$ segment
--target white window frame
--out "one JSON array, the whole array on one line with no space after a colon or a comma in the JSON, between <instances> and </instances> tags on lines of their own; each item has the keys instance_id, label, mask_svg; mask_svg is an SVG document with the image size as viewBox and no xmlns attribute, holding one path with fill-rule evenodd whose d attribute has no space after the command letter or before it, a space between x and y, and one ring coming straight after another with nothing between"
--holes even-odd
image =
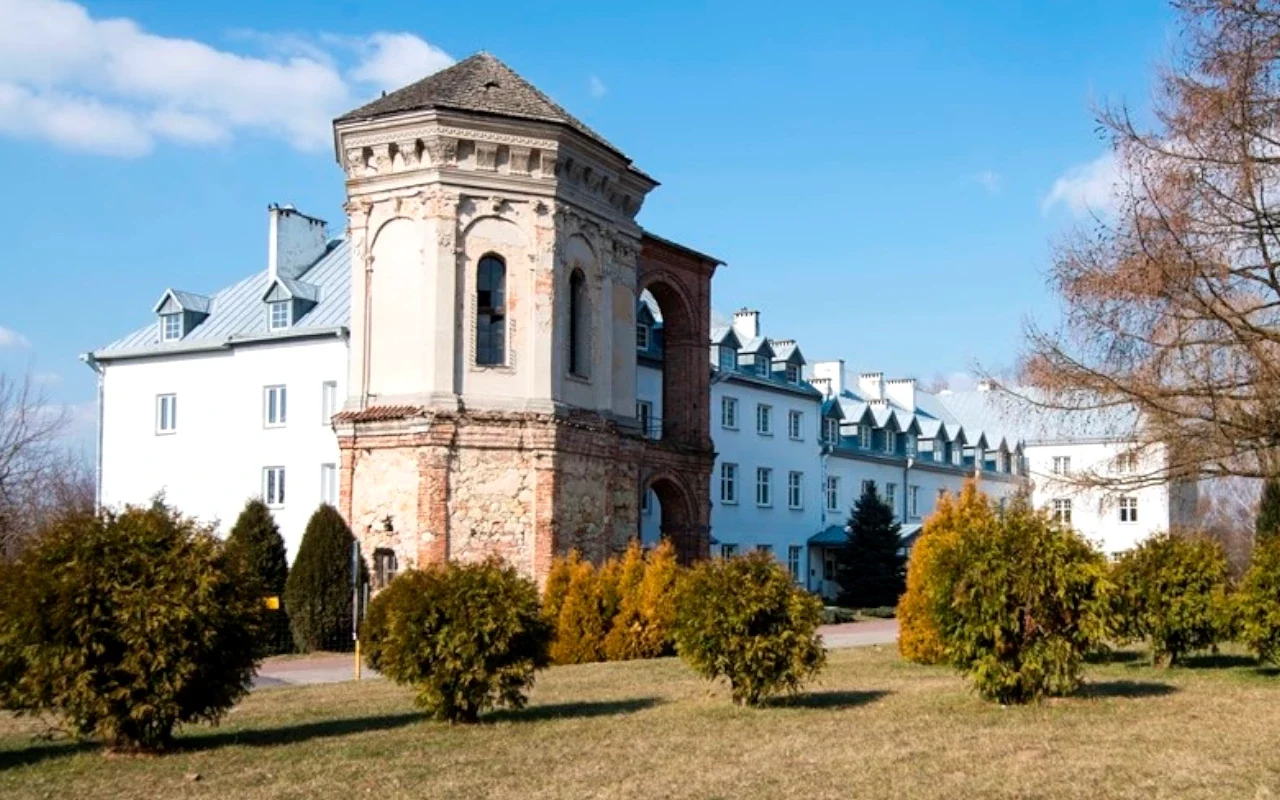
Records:
<instances>
[{"instance_id":1,"label":"white window frame","mask_svg":"<svg viewBox=\"0 0 1280 800\"><path fill-rule=\"evenodd\" d=\"M183 312L160 314L161 341L166 342L177 341L182 339L185 333L183 319ZM170 330L170 321L175 323L173 330Z\"/></svg>"},{"instance_id":2,"label":"white window frame","mask_svg":"<svg viewBox=\"0 0 1280 800\"><path fill-rule=\"evenodd\" d=\"M794 510L799 510L803 509L803 472L797 471L789 471L788 476L788 508Z\"/></svg>"},{"instance_id":3,"label":"white window frame","mask_svg":"<svg viewBox=\"0 0 1280 800\"><path fill-rule=\"evenodd\" d=\"M801 379L801 369L798 365L788 364L785 368L786 383L799 385Z\"/></svg>"},{"instance_id":4,"label":"white window frame","mask_svg":"<svg viewBox=\"0 0 1280 800\"><path fill-rule=\"evenodd\" d=\"M738 501L737 485L739 473L739 464L731 462L722 462L720 473L720 501L722 505L736 505Z\"/></svg>"},{"instance_id":5,"label":"white window frame","mask_svg":"<svg viewBox=\"0 0 1280 800\"><path fill-rule=\"evenodd\" d=\"M772 468L764 467L757 467L756 472L756 505L759 507L772 507Z\"/></svg>"},{"instance_id":6,"label":"white window frame","mask_svg":"<svg viewBox=\"0 0 1280 800\"><path fill-rule=\"evenodd\" d=\"M1119 515L1119 522L1123 524L1134 524L1138 522L1138 498L1134 496L1123 496L1118 499Z\"/></svg>"},{"instance_id":7,"label":"white window frame","mask_svg":"<svg viewBox=\"0 0 1280 800\"><path fill-rule=\"evenodd\" d=\"M721 427L730 430L738 430L738 410L739 404L737 398L729 396L723 396L721 399Z\"/></svg>"},{"instance_id":8,"label":"white window frame","mask_svg":"<svg viewBox=\"0 0 1280 800\"><path fill-rule=\"evenodd\" d=\"M904 436L904 449L905 455L913 457L917 455L917 438L915 434L906 433Z\"/></svg>"},{"instance_id":9,"label":"white window frame","mask_svg":"<svg viewBox=\"0 0 1280 800\"><path fill-rule=\"evenodd\" d=\"M292 315L292 301L288 300L281 301L271 301L268 305L268 322L270 331L284 330L290 328L293 322ZM278 315L277 311L281 311L284 313Z\"/></svg>"},{"instance_id":10,"label":"white window frame","mask_svg":"<svg viewBox=\"0 0 1280 800\"><path fill-rule=\"evenodd\" d=\"M279 428L287 426L287 385L266 385L263 390L263 422L265 428Z\"/></svg>"},{"instance_id":11,"label":"white window frame","mask_svg":"<svg viewBox=\"0 0 1280 800\"><path fill-rule=\"evenodd\" d=\"M641 499L641 510L642 514L649 515L652 511L652 501L651 499L652 489L647 488L642 492Z\"/></svg>"},{"instance_id":12,"label":"white window frame","mask_svg":"<svg viewBox=\"0 0 1280 800\"><path fill-rule=\"evenodd\" d=\"M321 503L337 507L338 500L337 464L332 462L320 464L320 495Z\"/></svg>"},{"instance_id":13,"label":"white window frame","mask_svg":"<svg viewBox=\"0 0 1280 800\"><path fill-rule=\"evenodd\" d=\"M869 425L859 424L858 429L859 447L866 450L872 449L872 430Z\"/></svg>"},{"instance_id":14,"label":"white window frame","mask_svg":"<svg viewBox=\"0 0 1280 800\"><path fill-rule=\"evenodd\" d=\"M827 417L823 419L824 427L824 439L828 442L837 444L840 440L840 419L833 417Z\"/></svg>"},{"instance_id":15,"label":"white window frame","mask_svg":"<svg viewBox=\"0 0 1280 800\"><path fill-rule=\"evenodd\" d=\"M270 508L282 508L286 501L286 474L284 466L269 466L262 469L262 495L264 503Z\"/></svg>"},{"instance_id":16,"label":"white window frame","mask_svg":"<svg viewBox=\"0 0 1280 800\"><path fill-rule=\"evenodd\" d=\"M793 581L799 583L801 580L800 566L801 556L801 547L797 545L788 545L787 565L788 570L792 577Z\"/></svg>"},{"instance_id":17,"label":"white window frame","mask_svg":"<svg viewBox=\"0 0 1280 800\"><path fill-rule=\"evenodd\" d=\"M718 366L720 370L729 372L736 371L738 358L737 352L734 348L723 345L719 347L718 360Z\"/></svg>"},{"instance_id":18,"label":"white window frame","mask_svg":"<svg viewBox=\"0 0 1280 800\"><path fill-rule=\"evenodd\" d=\"M1118 474L1132 474L1137 472L1137 453L1130 451L1126 451L1118 455L1116 459L1116 470Z\"/></svg>"},{"instance_id":19,"label":"white window frame","mask_svg":"<svg viewBox=\"0 0 1280 800\"><path fill-rule=\"evenodd\" d=\"M758 434L764 436L772 436L772 406L768 404L758 404L756 406L756 429Z\"/></svg>"},{"instance_id":20,"label":"white window frame","mask_svg":"<svg viewBox=\"0 0 1280 800\"><path fill-rule=\"evenodd\" d=\"M886 482L883 497L883 501L891 510L895 518L899 516L896 504L896 483L892 483Z\"/></svg>"},{"instance_id":21,"label":"white window frame","mask_svg":"<svg viewBox=\"0 0 1280 800\"><path fill-rule=\"evenodd\" d=\"M321 399L321 405L322 413L321 424L326 427L331 425L333 415L337 413L337 381L323 381L321 390L322 394Z\"/></svg>"},{"instance_id":22,"label":"white window frame","mask_svg":"<svg viewBox=\"0 0 1280 800\"><path fill-rule=\"evenodd\" d=\"M908 488L908 514L911 519L917 519L920 517L918 501L919 495L919 485L910 485Z\"/></svg>"},{"instance_id":23,"label":"white window frame","mask_svg":"<svg viewBox=\"0 0 1280 800\"><path fill-rule=\"evenodd\" d=\"M171 435L177 432L177 403L176 392L156 395L156 416L155 431L156 435Z\"/></svg>"},{"instance_id":24,"label":"white window frame","mask_svg":"<svg viewBox=\"0 0 1280 800\"><path fill-rule=\"evenodd\" d=\"M826 507L828 511L836 512L840 511L839 497L840 493L840 480L839 476L827 476L826 483Z\"/></svg>"},{"instance_id":25,"label":"white window frame","mask_svg":"<svg viewBox=\"0 0 1280 800\"><path fill-rule=\"evenodd\" d=\"M951 463L954 465L959 466L963 464L963 453L964 445L962 441L958 439L951 442Z\"/></svg>"},{"instance_id":26,"label":"white window frame","mask_svg":"<svg viewBox=\"0 0 1280 800\"><path fill-rule=\"evenodd\" d=\"M1072 502L1070 498L1056 498L1052 500L1052 516L1055 522L1066 525L1071 525L1072 521Z\"/></svg>"},{"instance_id":27,"label":"white window frame","mask_svg":"<svg viewBox=\"0 0 1280 800\"><path fill-rule=\"evenodd\" d=\"M1071 474L1071 456L1053 456L1051 466L1052 474L1058 476L1066 476Z\"/></svg>"},{"instance_id":28,"label":"white window frame","mask_svg":"<svg viewBox=\"0 0 1280 800\"><path fill-rule=\"evenodd\" d=\"M636 417L639 422L644 436L648 438L653 438L653 402L645 400L636 400Z\"/></svg>"},{"instance_id":29,"label":"white window frame","mask_svg":"<svg viewBox=\"0 0 1280 800\"><path fill-rule=\"evenodd\" d=\"M872 479L865 479L861 481L860 489L860 493L856 499L855 497L855 501L865 495L866 495L869 489L875 487L875 481Z\"/></svg>"},{"instance_id":30,"label":"white window frame","mask_svg":"<svg viewBox=\"0 0 1280 800\"><path fill-rule=\"evenodd\" d=\"M650 326L641 323L637 323L636 332L636 346L638 350L648 350L650 346L651 336Z\"/></svg>"},{"instance_id":31,"label":"white window frame","mask_svg":"<svg viewBox=\"0 0 1280 800\"><path fill-rule=\"evenodd\" d=\"M803 441L803 412L796 410L790 410L788 414L788 431L790 439L797 441Z\"/></svg>"},{"instance_id":32,"label":"white window frame","mask_svg":"<svg viewBox=\"0 0 1280 800\"><path fill-rule=\"evenodd\" d=\"M772 556L774 551L772 544L757 544L755 547L755 551L759 553L764 553Z\"/></svg>"},{"instance_id":33,"label":"white window frame","mask_svg":"<svg viewBox=\"0 0 1280 800\"><path fill-rule=\"evenodd\" d=\"M884 446L884 451L888 454L895 454L897 449L896 446L896 433L893 429L886 427L884 430L885 437Z\"/></svg>"},{"instance_id":34,"label":"white window frame","mask_svg":"<svg viewBox=\"0 0 1280 800\"><path fill-rule=\"evenodd\" d=\"M723 559L728 559L736 557L738 553L738 545L733 543L722 543L720 546L720 557Z\"/></svg>"}]
</instances>

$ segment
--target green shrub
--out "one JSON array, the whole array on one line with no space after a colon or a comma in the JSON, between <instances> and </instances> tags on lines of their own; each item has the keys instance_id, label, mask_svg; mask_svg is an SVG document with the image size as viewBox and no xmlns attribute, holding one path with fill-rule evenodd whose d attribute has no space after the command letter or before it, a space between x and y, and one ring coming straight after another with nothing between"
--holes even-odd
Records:
<instances>
[{"instance_id":1,"label":"green shrub","mask_svg":"<svg viewBox=\"0 0 1280 800\"><path fill-rule=\"evenodd\" d=\"M954 544L960 530L978 528L994 524L996 516L990 504L973 482L967 482L958 498L944 493L933 513L926 519L920 534L910 552L907 570L906 590L896 608L899 625L898 649L905 660L925 664L938 664L946 660L946 651L933 611L939 601L935 596L941 586L949 585L951 577L942 573L945 552Z\"/></svg>"},{"instance_id":2,"label":"green shrub","mask_svg":"<svg viewBox=\"0 0 1280 800\"><path fill-rule=\"evenodd\" d=\"M256 590L260 596L280 598L284 593L288 572L285 545L274 519L264 502L255 498L247 502L228 535L226 546L228 557L241 561L241 571L248 579L256 582ZM280 607L266 611L262 652L268 655L292 651L292 641L287 615L281 602Z\"/></svg>"},{"instance_id":3,"label":"green shrub","mask_svg":"<svg viewBox=\"0 0 1280 800\"><path fill-rule=\"evenodd\" d=\"M284 598L295 645L300 652L308 652L324 649L349 649L352 645L353 603L352 559L354 537L337 510L326 504L320 506L310 519L285 585ZM360 565L360 581L362 585L368 581L367 568L362 559Z\"/></svg>"},{"instance_id":4,"label":"green shrub","mask_svg":"<svg viewBox=\"0 0 1280 800\"><path fill-rule=\"evenodd\" d=\"M851 609L835 606L825 606L822 611L822 623L825 625L842 624L856 621L857 617L856 613Z\"/></svg>"},{"instance_id":5,"label":"green shrub","mask_svg":"<svg viewBox=\"0 0 1280 800\"><path fill-rule=\"evenodd\" d=\"M837 579L841 587L840 604L847 607L883 606L896 604L905 589L905 558L902 552L901 527L895 520L894 510L880 498L873 482L856 501L846 527L848 531L845 545L837 551Z\"/></svg>"},{"instance_id":6,"label":"green shrub","mask_svg":"<svg viewBox=\"0 0 1280 800\"><path fill-rule=\"evenodd\" d=\"M755 706L772 693L796 690L803 681L815 675L825 663L825 650L816 630L821 623L822 601L795 586L791 576L770 555L756 552L741 558L704 561L682 576L678 589L675 637L679 654L698 674L713 680L723 676L729 680L733 702Z\"/></svg>"},{"instance_id":7,"label":"green shrub","mask_svg":"<svg viewBox=\"0 0 1280 800\"><path fill-rule=\"evenodd\" d=\"M896 609L892 606L877 607L856 609L855 614L859 617L879 619L893 619L896 614Z\"/></svg>"},{"instance_id":8,"label":"green shrub","mask_svg":"<svg viewBox=\"0 0 1280 800\"><path fill-rule=\"evenodd\" d=\"M652 658L669 655L674 652L675 595L679 569L672 544L666 540L646 555L642 555L638 543L633 543L621 563L620 572L621 601L618 612L612 620L604 644L604 655L609 660L622 660Z\"/></svg>"},{"instance_id":9,"label":"green shrub","mask_svg":"<svg viewBox=\"0 0 1280 800\"><path fill-rule=\"evenodd\" d=\"M1243 579L1237 595L1237 602L1241 639L1264 661L1280 664L1280 537L1274 536L1260 542L1255 546L1250 566Z\"/></svg>"},{"instance_id":10,"label":"green shrub","mask_svg":"<svg viewBox=\"0 0 1280 800\"><path fill-rule=\"evenodd\" d=\"M558 664L590 663L602 660L604 640L607 633L609 621L604 608L603 588L599 573L589 561L576 561L572 566L554 627L554 639L550 651L551 659Z\"/></svg>"},{"instance_id":11,"label":"green shrub","mask_svg":"<svg viewBox=\"0 0 1280 800\"><path fill-rule=\"evenodd\" d=\"M452 722L475 722L483 711L496 706L523 707L536 670L547 666L551 629L540 612L536 587L513 568L493 559L477 564L450 563L402 573L374 598L361 630L370 665L395 682L412 686L416 692L415 702L434 717Z\"/></svg>"},{"instance_id":12,"label":"green shrub","mask_svg":"<svg viewBox=\"0 0 1280 800\"><path fill-rule=\"evenodd\" d=\"M1212 540L1161 533L1153 536L1121 557L1112 570L1115 587L1112 626L1114 635L1121 640L1149 640L1154 664L1159 667L1171 666L1193 651L1215 648L1220 640L1230 635L1230 619L1227 599L1229 566L1221 546Z\"/></svg>"},{"instance_id":13,"label":"green shrub","mask_svg":"<svg viewBox=\"0 0 1280 800\"><path fill-rule=\"evenodd\" d=\"M217 720L250 689L263 617L263 601L212 532L157 502L149 508L129 507L118 513L77 513L58 520L3 575L5 590L0 598L0 705L21 713L53 713L64 721L64 729L79 737L98 736L114 749L156 751L170 745L177 724Z\"/></svg>"},{"instance_id":14,"label":"green shrub","mask_svg":"<svg viewBox=\"0 0 1280 800\"><path fill-rule=\"evenodd\" d=\"M940 554L930 614L937 623L948 659L966 674L983 697L1005 704L1030 702L1046 695L1062 695L1075 690L1081 681L1085 653L1104 640L1107 622L1106 560L1076 533L1051 522L1045 512L1034 511L1026 500L1017 500L1000 517L977 517L978 524L959 528L951 545Z\"/></svg>"}]
</instances>

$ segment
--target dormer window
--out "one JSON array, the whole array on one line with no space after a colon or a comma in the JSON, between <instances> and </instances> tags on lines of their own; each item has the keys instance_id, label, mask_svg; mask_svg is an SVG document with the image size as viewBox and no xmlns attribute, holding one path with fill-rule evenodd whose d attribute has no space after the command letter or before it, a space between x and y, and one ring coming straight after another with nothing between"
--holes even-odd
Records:
<instances>
[{"instance_id":1,"label":"dormer window","mask_svg":"<svg viewBox=\"0 0 1280 800\"><path fill-rule=\"evenodd\" d=\"M896 453L896 434L890 429L886 428L884 432L885 453Z\"/></svg>"},{"instance_id":2,"label":"dormer window","mask_svg":"<svg viewBox=\"0 0 1280 800\"><path fill-rule=\"evenodd\" d=\"M859 446L864 449L870 450L872 442L872 431L870 425L858 425L859 439Z\"/></svg>"},{"instance_id":3,"label":"dormer window","mask_svg":"<svg viewBox=\"0 0 1280 800\"><path fill-rule=\"evenodd\" d=\"M801 370L799 366L791 364L788 364L785 369L786 381L792 384L799 384L801 377Z\"/></svg>"},{"instance_id":4,"label":"dormer window","mask_svg":"<svg viewBox=\"0 0 1280 800\"><path fill-rule=\"evenodd\" d=\"M275 301L269 303L269 329L273 331L289 328L292 324L291 301L286 300L284 301Z\"/></svg>"},{"instance_id":5,"label":"dormer window","mask_svg":"<svg viewBox=\"0 0 1280 800\"><path fill-rule=\"evenodd\" d=\"M637 324L636 329L636 346L638 350L648 350L650 347L650 339L651 331L649 326L644 324Z\"/></svg>"},{"instance_id":6,"label":"dormer window","mask_svg":"<svg viewBox=\"0 0 1280 800\"><path fill-rule=\"evenodd\" d=\"M161 321L161 333L162 341L167 342L180 340L183 335L183 315L180 311L179 313L166 313L160 315Z\"/></svg>"},{"instance_id":7,"label":"dormer window","mask_svg":"<svg viewBox=\"0 0 1280 800\"><path fill-rule=\"evenodd\" d=\"M737 353L734 348L722 345L719 349L719 366L722 371L734 371L737 364Z\"/></svg>"},{"instance_id":8,"label":"dormer window","mask_svg":"<svg viewBox=\"0 0 1280 800\"><path fill-rule=\"evenodd\" d=\"M838 443L840 436L840 423L839 419L832 417L824 418L824 438L826 442Z\"/></svg>"}]
</instances>

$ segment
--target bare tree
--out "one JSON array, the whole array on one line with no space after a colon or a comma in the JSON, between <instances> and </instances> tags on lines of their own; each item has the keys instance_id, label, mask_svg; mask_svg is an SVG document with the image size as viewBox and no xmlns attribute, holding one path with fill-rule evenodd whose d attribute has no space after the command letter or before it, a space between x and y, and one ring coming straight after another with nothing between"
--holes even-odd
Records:
<instances>
[{"instance_id":1,"label":"bare tree","mask_svg":"<svg viewBox=\"0 0 1280 800\"><path fill-rule=\"evenodd\" d=\"M53 407L28 373L19 379L0 373L0 558L11 557L33 535L53 517L68 510L92 508L94 495L92 477L83 461L67 449L62 436L69 422L69 415L65 409Z\"/></svg>"},{"instance_id":2,"label":"bare tree","mask_svg":"<svg viewBox=\"0 0 1280 800\"><path fill-rule=\"evenodd\" d=\"M1234 576L1239 577L1247 569L1255 540L1255 526L1261 486L1261 481L1236 477L1227 477L1204 482L1199 491L1197 515L1199 531L1220 542L1227 554Z\"/></svg>"},{"instance_id":3,"label":"bare tree","mask_svg":"<svg viewBox=\"0 0 1280 800\"><path fill-rule=\"evenodd\" d=\"M1056 330L1029 327L1022 379L1039 390L1022 399L1044 408L1124 421L1129 430L1108 432L1135 441L1139 449L1160 447L1167 457L1143 459L1144 469L1109 482L1134 487L1173 480L1220 476L1264 477L1280 471L1280 208L1270 207L1280 195L1280 3L1275 0L1185 0L1175 3L1182 20L1181 51L1158 78L1154 129L1142 129L1125 107L1103 109L1099 122L1109 135L1120 176L1114 215L1060 243L1050 277L1065 306L1065 322Z\"/></svg>"}]
</instances>

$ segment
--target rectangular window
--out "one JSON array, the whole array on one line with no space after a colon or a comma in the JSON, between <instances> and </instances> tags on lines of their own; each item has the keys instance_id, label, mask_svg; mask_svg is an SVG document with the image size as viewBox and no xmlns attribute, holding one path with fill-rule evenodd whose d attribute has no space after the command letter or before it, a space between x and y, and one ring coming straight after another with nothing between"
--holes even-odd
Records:
<instances>
[{"instance_id":1,"label":"rectangular window","mask_svg":"<svg viewBox=\"0 0 1280 800\"><path fill-rule=\"evenodd\" d=\"M787 365L785 372L787 382L793 384L799 384L801 377L801 370L799 366L793 365Z\"/></svg>"},{"instance_id":2,"label":"rectangular window","mask_svg":"<svg viewBox=\"0 0 1280 800\"><path fill-rule=\"evenodd\" d=\"M336 464L330 463L321 464L321 489L320 493L321 503L336 506L338 501L337 482L337 471Z\"/></svg>"},{"instance_id":3,"label":"rectangular window","mask_svg":"<svg viewBox=\"0 0 1280 800\"><path fill-rule=\"evenodd\" d=\"M839 477L835 476L828 476L826 480L826 507L828 511L840 511L839 502Z\"/></svg>"},{"instance_id":4,"label":"rectangular window","mask_svg":"<svg viewBox=\"0 0 1280 800\"><path fill-rule=\"evenodd\" d=\"M396 553L388 548L376 548L373 554L373 562L374 570L373 581L375 590L385 588L395 577L398 572L398 559Z\"/></svg>"},{"instance_id":5,"label":"rectangular window","mask_svg":"<svg viewBox=\"0 0 1280 800\"><path fill-rule=\"evenodd\" d=\"M1127 452L1119 455L1116 459L1116 471L1120 474L1131 474L1137 471L1137 454L1132 452Z\"/></svg>"},{"instance_id":6,"label":"rectangular window","mask_svg":"<svg viewBox=\"0 0 1280 800\"><path fill-rule=\"evenodd\" d=\"M756 473L756 503L758 506L767 507L772 505L771 488L772 469L763 467L758 467Z\"/></svg>"},{"instance_id":7,"label":"rectangular window","mask_svg":"<svg viewBox=\"0 0 1280 800\"><path fill-rule=\"evenodd\" d=\"M788 570L793 580L798 583L801 579L800 570L800 561L801 547L794 545L788 546L788 553L787 562Z\"/></svg>"},{"instance_id":8,"label":"rectangular window","mask_svg":"<svg viewBox=\"0 0 1280 800\"><path fill-rule=\"evenodd\" d=\"M1064 525L1070 525L1072 521L1072 503L1071 499L1060 498L1052 500L1052 505L1053 511L1052 516L1055 521Z\"/></svg>"},{"instance_id":9,"label":"rectangular window","mask_svg":"<svg viewBox=\"0 0 1280 800\"><path fill-rule=\"evenodd\" d=\"M896 483L885 483L884 501L893 513L895 517L899 514L896 502Z\"/></svg>"},{"instance_id":10,"label":"rectangular window","mask_svg":"<svg viewBox=\"0 0 1280 800\"><path fill-rule=\"evenodd\" d=\"M885 452L890 453L896 453L896 442L897 436L895 432L889 429L885 429L884 434L884 442Z\"/></svg>"},{"instance_id":11,"label":"rectangular window","mask_svg":"<svg viewBox=\"0 0 1280 800\"><path fill-rule=\"evenodd\" d=\"M919 518L920 514L918 505L919 487L914 485L908 488L908 514L913 519Z\"/></svg>"},{"instance_id":12,"label":"rectangular window","mask_svg":"<svg viewBox=\"0 0 1280 800\"><path fill-rule=\"evenodd\" d=\"M636 416L644 436L649 437L653 436L652 402L646 401L637 401L636 406Z\"/></svg>"},{"instance_id":13,"label":"rectangular window","mask_svg":"<svg viewBox=\"0 0 1280 800\"><path fill-rule=\"evenodd\" d=\"M763 404L757 404L756 415L757 432L762 435L772 435L771 420L771 406Z\"/></svg>"},{"instance_id":14,"label":"rectangular window","mask_svg":"<svg viewBox=\"0 0 1280 800\"><path fill-rule=\"evenodd\" d=\"M737 504L737 494L736 487L738 476L738 465L735 463L722 463L720 475L720 495L722 504Z\"/></svg>"},{"instance_id":15,"label":"rectangular window","mask_svg":"<svg viewBox=\"0 0 1280 800\"><path fill-rule=\"evenodd\" d=\"M291 301L276 301L269 303L269 329L273 331L288 328L291 324Z\"/></svg>"},{"instance_id":16,"label":"rectangular window","mask_svg":"<svg viewBox=\"0 0 1280 800\"><path fill-rule=\"evenodd\" d=\"M263 468L263 498L267 506L274 508L283 507L285 500L285 469L282 465Z\"/></svg>"},{"instance_id":17,"label":"rectangular window","mask_svg":"<svg viewBox=\"0 0 1280 800\"><path fill-rule=\"evenodd\" d=\"M824 437L825 441L833 443L838 443L840 438L840 421L835 418L824 418Z\"/></svg>"},{"instance_id":18,"label":"rectangular window","mask_svg":"<svg viewBox=\"0 0 1280 800\"><path fill-rule=\"evenodd\" d=\"M860 447L867 450L871 449L872 443L872 432L870 426L864 425L858 425L859 445Z\"/></svg>"},{"instance_id":19,"label":"rectangular window","mask_svg":"<svg viewBox=\"0 0 1280 800\"><path fill-rule=\"evenodd\" d=\"M328 427L331 423L332 417L337 411L337 381L325 381L322 385L322 415L321 424Z\"/></svg>"},{"instance_id":20,"label":"rectangular window","mask_svg":"<svg viewBox=\"0 0 1280 800\"><path fill-rule=\"evenodd\" d=\"M758 544L755 548L757 552L762 553L769 555L773 555L773 546L768 544Z\"/></svg>"},{"instance_id":21,"label":"rectangular window","mask_svg":"<svg viewBox=\"0 0 1280 800\"><path fill-rule=\"evenodd\" d=\"M652 510L652 499L651 501L652 490L647 489L642 493L641 500L641 512L644 514L650 514Z\"/></svg>"},{"instance_id":22,"label":"rectangular window","mask_svg":"<svg viewBox=\"0 0 1280 800\"><path fill-rule=\"evenodd\" d=\"M1070 456L1054 456L1052 460L1052 474L1060 476L1065 476L1071 474L1071 460Z\"/></svg>"},{"instance_id":23,"label":"rectangular window","mask_svg":"<svg viewBox=\"0 0 1280 800\"><path fill-rule=\"evenodd\" d=\"M721 558L726 559L732 558L736 556L738 552L738 546L735 544L721 544L720 553Z\"/></svg>"},{"instance_id":24,"label":"rectangular window","mask_svg":"<svg viewBox=\"0 0 1280 800\"><path fill-rule=\"evenodd\" d=\"M875 489L875 480L866 479L861 482L861 495L865 495Z\"/></svg>"},{"instance_id":25,"label":"rectangular window","mask_svg":"<svg viewBox=\"0 0 1280 800\"><path fill-rule=\"evenodd\" d=\"M722 371L735 371L737 363L737 353L732 347L722 346L719 349L719 366Z\"/></svg>"},{"instance_id":26,"label":"rectangular window","mask_svg":"<svg viewBox=\"0 0 1280 800\"><path fill-rule=\"evenodd\" d=\"M650 329L648 325L638 324L636 328L636 345L638 350L648 350L650 343Z\"/></svg>"},{"instance_id":27,"label":"rectangular window","mask_svg":"<svg viewBox=\"0 0 1280 800\"><path fill-rule=\"evenodd\" d=\"M906 456L914 456L917 454L917 440L915 435L909 434L904 434L904 447Z\"/></svg>"},{"instance_id":28,"label":"rectangular window","mask_svg":"<svg viewBox=\"0 0 1280 800\"><path fill-rule=\"evenodd\" d=\"M803 412L793 410L789 411L788 420L789 437L794 440L801 440L803 437Z\"/></svg>"},{"instance_id":29,"label":"rectangular window","mask_svg":"<svg viewBox=\"0 0 1280 800\"><path fill-rule=\"evenodd\" d=\"M282 385L264 387L264 426L269 427L281 427L286 424L287 414L287 396L286 387Z\"/></svg>"},{"instance_id":30,"label":"rectangular window","mask_svg":"<svg viewBox=\"0 0 1280 800\"><path fill-rule=\"evenodd\" d=\"M156 434L168 434L176 432L176 394L163 394L156 397Z\"/></svg>"},{"instance_id":31,"label":"rectangular window","mask_svg":"<svg viewBox=\"0 0 1280 800\"><path fill-rule=\"evenodd\" d=\"M182 313L161 314L162 342L175 341L181 339L183 335L183 326Z\"/></svg>"},{"instance_id":32,"label":"rectangular window","mask_svg":"<svg viewBox=\"0 0 1280 800\"><path fill-rule=\"evenodd\" d=\"M830 581L835 580L837 569L834 555L827 551L824 560L824 570L823 574L824 580Z\"/></svg>"},{"instance_id":33,"label":"rectangular window","mask_svg":"<svg viewBox=\"0 0 1280 800\"><path fill-rule=\"evenodd\" d=\"M1137 497L1119 497L1119 518L1121 523L1136 523L1138 519Z\"/></svg>"},{"instance_id":34,"label":"rectangular window","mask_svg":"<svg viewBox=\"0 0 1280 800\"><path fill-rule=\"evenodd\" d=\"M952 461L953 465L961 465L963 461L963 442L958 440L951 444Z\"/></svg>"},{"instance_id":35,"label":"rectangular window","mask_svg":"<svg viewBox=\"0 0 1280 800\"><path fill-rule=\"evenodd\" d=\"M788 507L791 509L801 509L803 506L803 472L792 471L788 473Z\"/></svg>"},{"instance_id":36,"label":"rectangular window","mask_svg":"<svg viewBox=\"0 0 1280 800\"><path fill-rule=\"evenodd\" d=\"M731 397L722 397L721 408L721 420L722 428L733 430L738 429L738 399Z\"/></svg>"}]
</instances>

